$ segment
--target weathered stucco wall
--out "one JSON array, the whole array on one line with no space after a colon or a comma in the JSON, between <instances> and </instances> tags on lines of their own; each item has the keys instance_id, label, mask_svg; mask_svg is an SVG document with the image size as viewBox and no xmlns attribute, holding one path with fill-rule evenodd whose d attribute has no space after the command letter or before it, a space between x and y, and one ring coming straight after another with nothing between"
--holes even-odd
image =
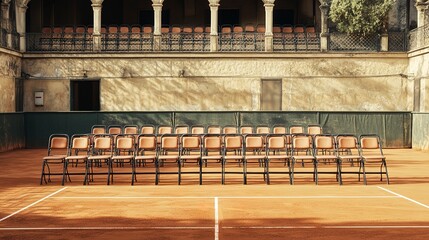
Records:
<instances>
[{"instance_id":1,"label":"weathered stucco wall","mask_svg":"<svg viewBox=\"0 0 429 240\"><path fill-rule=\"evenodd\" d=\"M20 57L15 54L10 53L6 50L0 50L0 112L15 112L15 77L20 76L21 72L21 61Z\"/></svg>"},{"instance_id":2,"label":"weathered stucco wall","mask_svg":"<svg viewBox=\"0 0 429 240\"><path fill-rule=\"evenodd\" d=\"M414 149L426 150L427 152L429 149L429 112L429 89L429 48L413 51L408 55L410 56L409 63L409 74L414 83L415 95L416 106L415 111L421 113L415 113L413 116L413 127L412 144Z\"/></svg>"},{"instance_id":3,"label":"weathered stucco wall","mask_svg":"<svg viewBox=\"0 0 429 240\"><path fill-rule=\"evenodd\" d=\"M424 112L429 112L429 48L424 49L420 50L410 53L409 66L409 73L410 79L412 79L414 83L415 95L415 101L417 102L415 111Z\"/></svg>"},{"instance_id":4,"label":"weathered stucco wall","mask_svg":"<svg viewBox=\"0 0 429 240\"><path fill-rule=\"evenodd\" d=\"M64 55L28 55L23 61L23 70L34 77L25 81L25 111L69 111L69 79L82 79L85 71L89 79L101 79L100 88L101 110L114 111L181 110L260 110L261 79L282 79L282 110L389 111L412 111L412 85L404 75L407 73L408 59L406 54L385 53L363 54L317 54L290 54L286 55L270 54L247 54L141 55L122 54L114 55ZM56 101L45 100L45 108L36 110L31 105L33 91L45 89L45 96L54 96ZM180 70L184 70L184 77L179 76Z\"/></svg>"}]
</instances>

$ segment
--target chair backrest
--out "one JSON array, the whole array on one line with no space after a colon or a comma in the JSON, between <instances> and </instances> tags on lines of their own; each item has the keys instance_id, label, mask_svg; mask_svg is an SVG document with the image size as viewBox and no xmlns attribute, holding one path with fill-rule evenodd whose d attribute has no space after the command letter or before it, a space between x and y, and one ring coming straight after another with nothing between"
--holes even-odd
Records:
<instances>
[{"instance_id":1,"label":"chair backrest","mask_svg":"<svg viewBox=\"0 0 429 240\"><path fill-rule=\"evenodd\" d=\"M290 134L300 134L304 133L304 128L303 126L295 125L294 126L290 126L289 131Z\"/></svg>"},{"instance_id":2,"label":"chair backrest","mask_svg":"<svg viewBox=\"0 0 429 240\"><path fill-rule=\"evenodd\" d=\"M258 25L256 31L259 33L265 33L266 30L264 25ZM275 32L273 27L273 34ZM278 32L280 32L280 30L278 27Z\"/></svg>"},{"instance_id":3,"label":"chair backrest","mask_svg":"<svg viewBox=\"0 0 429 240\"><path fill-rule=\"evenodd\" d=\"M106 132L106 126L102 125L94 125L93 127L92 125L91 133L94 134L105 134Z\"/></svg>"},{"instance_id":4,"label":"chair backrest","mask_svg":"<svg viewBox=\"0 0 429 240\"><path fill-rule=\"evenodd\" d=\"M208 126L207 133L210 134L220 134L221 132L221 127L219 126Z\"/></svg>"},{"instance_id":5,"label":"chair backrest","mask_svg":"<svg viewBox=\"0 0 429 240\"><path fill-rule=\"evenodd\" d=\"M48 34L52 33L52 28L50 27L43 27L42 30L43 35L44 34Z\"/></svg>"},{"instance_id":6,"label":"chair backrest","mask_svg":"<svg viewBox=\"0 0 429 240\"><path fill-rule=\"evenodd\" d=\"M378 149L381 147L379 139L379 137L374 135L375 136L361 136L360 139L360 147L363 149Z\"/></svg>"},{"instance_id":7,"label":"chair backrest","mask_svg":"<svg viewBox=\"0 0 429 240\"><path fill-rule=\"evenodd\" d=\"M243 134L253 134L253 127L251 126L243 126L241 127L240 128L240 133Z\"/></svg>"},{"instance_id":8,"label":"chair backrest","mask_svg":"<svg viewBox=\"0 0 429 240\"><path fill-rule=\"evenodd\" d=\"M108 32L111 33L118 33L118 26L109 26L108 28Z\"/></svg>"},{"instance_id":9,"label":"chair backrest","mask_svg":"<svg viewBox=\"0 0 429 240\"><path fill-rule=\"evenodd\" d=\"M94 140L93 149L96 150L112 150L112 136L103 134L99 134L101 135L94 135Z\"/></svg>"},{"instance_id":10,"label":"chair backrest","mask_svg":"<svg viewBox=\"0 0 429 240\"><path fill-rule=\"evenodd\" d=\"M304 134L300 135L293 135L292 138L292 146L293 150L303 150L312 149L312 145L311 136L309 135Z\"/></svg>"},{"instance_id":11,"label":"chair backrest","mask_svg":"<svg viewBox=\"0 0 429 240\"><path fill-rule=\"evenodd\" d=\"M305 32L304 27L300 26L295 26L294 31L294 33L304 33Z\"/></svg>"},{"instance_id":12,"label":"chair backrest","mask_svg":"<svg viewBox=\"0 0 429 240\"><path fill-rule=\"evenodd\" d=\"M246 25L244 29L245 32L255 32L255 26L251 25Z\"/></svg>"},{"instance_id":13,"label":"chair backrest","mask_svg":"<svg viewBox=\"0 0 429 240\"><path fill-rule=\"evenodd\" d=\"M54 154L52 153L55 152L55 155L68 155L69 143L69 139L68 135L64 134L54 134L49 137L48 148L48 155Z\"/></svg>"},{"instance_id":14,"label":"chair backrest","mask_svg":"<svg viewBox=\"0 0 429 240\"><path fill-rule=\"evenodd\" d=\"M264 139L262 135L252 134L250 134L245 136L245 145L246 151L259 149L263 149L264 147Z\"/></svg>"},{"instance_id":15,"label":"chair backrest","mask_svg":"<svg viewBox=\"0 0 429 240\"><path fill-rule=\"evenodd\" d=\"M192 134L204 134L205 132L205 128L202 126L192 126L191 131Z\"/></svg>"},{"instance_id":16,"label":"chair backrest","mask_svg":"<svg viewBox=\"0 0 429 240\"><path fill-rule=\"evenodd\" d=\"M307 27L306 28L306 32L309 33L315 33L316 31L314 26L309 26Z\"/></svg>"},{"instance_id":17,"label":"chair backrest","mask_svg":"<svg viewBox=\"0 0 429 240\"><path fill-rule=\"evenodd\" d=\"M335 140L334 136L330 135L315 135L314 138L314 148L318 150L335 150Z\"/></svg>"},{"instance_id":18,"label":"chair backrest","mask_svg":"<svg viewBox=\"0 0 429 240\"><path fill-rule=\"evenodd\" d=\"M256 130L256 133L261 134L269 134L270 132L270 128L267 126L258 126Z\"/></svg>"},{"instance_id":19,"label":"chair backrest","mask_svg":"<svg viewBox=\"0 0 429 240\"><path fill-rule=\"evenodd\" d=\"M220 151L222 144L221 136L216 134L209 134L203 136L203 148L209 150L218 150Z\"/></svg>"},{"instance_id":20,"label":"chair backrest","mask_svg":"<svg viewBox=\"0 0 429 240\"><path fill-rule=\"evenodd\" d=\"M232 28L229 26L223 26L221 29L221 33L225 34L230 33L232 32Z\"/></svg>"},{"instance_id":21,"label":"chair backrest","mask_svg":"<svg viewBox=\"0 0 429 240\"><path fill-rule=\"evenodd\" d=\"M237 134L237 127L233 126L227 126L223 127L222 132L223 130L223 134Z\"/></svg>"},{"instance_id":22,"label":"chair backrest","mask_svg":"<svg viewBox=\"0 0 429 240\"><path fill-rule=\"evenodd\" d=\"M267 151L274 150L279 150L286 149L287 145L286 144L286 139L285 135L277 134L267 135Z\"/></svg>"},{"instance_id":23,"label":"chair backrest","mask_svg":"<svg viewBox=\"0 0 429 240\"><path fill-rule=\"evenodd\" d=\"M307 129L307 133L311 135L316 135L324 133L322 132L322 128L318 125L308 125Z\"/></svg>"},{"instance_id":24,"label":"chair backrest","mask_svg":"<svg viewBox=\"0 0 429 240\"><path fill-rule=\"evenodd\" d=\"M87 33L86 32L86 28L82 26L78 26L80 27L76 27L75 32L81 34Z\"/></svg>"},{"instance_id":25,"label":"chair backrest","mask_svg":"<svg viewBox=\"0 0 429 240\"><path fill-rule=\"evenodd\" d=\"M244 31L242 26L234 26L233 28L233 32L236 33L242 33Z\"/></svg>"},{"instance_id":26,"label":"chair backrest","mask_svg":"<svg viewBox=\"0 0 429 240\"><path fill-rule=\"evenodd\" d=\"M141 31L141 27L139 26L132 26L131 29L131 33L140 33Z\"/></svg>"},{"instance_id":27,"label":"chair backrest","mask_svg":"<svg viewBox=\"0 0 429 240\"><path fill-rule=\"evenodd\" d=\"M66 34L70 34L74 33L74 28L69 26L68 27L64 27L63 33L64 32Z\"/></svg>"},{"instance_id":28,"label":"chair backrest","mask_svg":"<svg viewBox=\"0 0 429 240\"><path fill-rule=\"evenodd\" d=\"M283 126L274 126L273 129L273 133L276 134L286 134L287 132L287 128Z\"/></svg>"},{"instance_id":29,"label":"chair backrest","mask_svg":"<svg viewBox=\"0 0 429 240\"><path fill-rule=\"evenodd\" d=\"M161 33L169 33L170 32L170 28L168 27L162 27L161 29Z\"/></svg>"},{"instance_id":30,"label":"chair backrest","mask_svg":"<svg viewBox=\"0 0 429 240\"><path fill-rule=\"evenodd\" d=\"M177 34L177 33L181 33L182 31L181 27L179 27L175 26L171 28L171 32Z\"/></svg>"},{"instance_id":31,"label":"chair backrest","mask_svg":"<svg viewBox=\"0 0 429 240\"><path fill-rule=\"evenodd\" d=\"M143 134L155 134L155 127L152 125L145 125L141 127L141 129L140 133Z\"/></svg>"},{"instance_id":32,"label":"chair backrest","mask_svg":"<svg viewBox=\"0 0 429 240\"><path fill-rule=\"evenodd\" d=\"M130 32L130 28L127 26L121 26L119 30L121 34L122 33L129 33Z\"/></svg>"},{"instance_id":33,"label":"chair backrest","mask_svg":"<svg viewBox=\"0 0 429 240\"><path fill-rule=\"evenodd\" d=\"M176 126L175 131L176 134L188 134L189 132L189 126Z\"/></svg>"},{"instance_id":34,"label":"chair backrest","mask_svg":"<svg viewBox=\"0 0 429 240\"><path fill-rule=\"evenodd\" d=\"M200 149L201 143L201 137L198 135L194 135L190 134L192 135L182 135L181 140L182 148L185 149L192 149L190 150Z\"/></svg>"},{"instance_id":35,"label":"chair backrest","mask_svg":"<svg viewBox=\"0 0 429 240\"><path fill-rule=\"evenodd\" d=\"M115 135L122 134L122 127L117 125L112 125L108 127L108 133L111 134Z\"/></svg>"},{"instance_id":36,"label":"chair backrest","mask_svg":"<svg viewBox=\"0 0 429 240\"><path fill-rule=\"evenodd\" d=\"M173 132L173 128L170 126L159 126L158 129L157 133L161 135L164 134L172 134Z\"/></svg>"},{"instance_id":37,"label":"chair backrest","mask_svg":"<svg viewBox=\"0 0 429 240\"><path fill-rule=\"evenodd\" d=\"M132 152L134 153L135 140L134 136L130 135L118 135L116 139L115 149L118 150L115 152L119 153L119 151L124 151L122 150L129 152L129 153Z\"/></svg>"},{"instance_id":38,"label":"chair backrest","mask_svg":"<svg viewBox=\"0 0 429 240\"><path fill-rule=\"evenodd\" d=\"M184 27L182 31L184 32L182 33L192 33L193 31L191 27Z\"/></svg>"},{"instance_id":39,"label":"chair backrest","mask_svg":"<svg viewBox=\"0 0 429 240\"><path fill-rule=\"evenodd\" d=\"M140 134L138 138L138 150L151 151L152 151L156 150L157 146L157 139L155 135L153 134Z\"/></svg>"},{"instance_id":40,"label":"chair backrest","mask_svg":"<svg viewBox=\"0 0 429 240\"><path fill-rule=\"evenodd\" d=\"M143 33L148 34L153 32L153 28L150 26L144 26L143 29Z\"/></svg>"},{"instance_id":41,"label":"chair backrest","mask_svg":"<svg viewBox=\"0 0 429 240\"><path fill-rule=\"evenodd\" d=\"M293 27L291 26L285 26L282 28L282 32L285 33L293 33Z\"/></svg>"},{"instance_id":42,"label":"chair backrest","mask_svg":"<svg viewBox=\"0 0 429 240\"><path fill-rule=\"evenodd\" d=\"M73 150L89 150L90 144L90 140L88 135L74 135L72 136L71 147L69 147Z\"/></svg>"},{"instance_id":43,"label":"chair backrest","mask_svg":"<svg viewBox=\"0 0 429 240\"><path fill-rule=\"evenodd\" d=\"M235 150L242 149L243 145L243 140L241 135L237 135L233 134L235 135L225 135L224 138L224 146L226 151L231 150Z\"/></svg>"},{"instance_id":44,"label":"chair backrest","mask_svg":"<svg viewBox=\"0 0 429 240\"><path fill-rule=\"evenodd\" d=\"M166 134L168 135L163 135L161 138L161 144L160 149L166 151L174 150L178 150L179 148L179 137L180 136L176 135Z\"/></svg>"},{"instance_id":45,"label":"chair backrest","mask_svg":"<svg viewBox=\"0 0 429 240\"><path fill-rule=\"evenodd\" d=\"M138 134L138 126L134 125L128 125L124 127L124 134Z\"/></svg>"},{"instance_id":46,"label":"chair backrest","mask_svg":"<svg viewBox=\"0 0 429 240\"><path fill-rule=\"evenodd\" d=\"M337 137L337 141L338 149L343 149L341 150L350 149L358 149L358 141L356 136L348 135L340 135L338 136Z\"/></svg>"},{"instance_id":47,"label":"chair backrest","mask_svg":"<svg viewBox=\"0 0 429 240\"><path fill-rule=\"evenodd\" d=\"M204 28L202 27L195 27L193 31L195 32L193 33L203 33L204 32Z\"/></svg>"}]
</instances>

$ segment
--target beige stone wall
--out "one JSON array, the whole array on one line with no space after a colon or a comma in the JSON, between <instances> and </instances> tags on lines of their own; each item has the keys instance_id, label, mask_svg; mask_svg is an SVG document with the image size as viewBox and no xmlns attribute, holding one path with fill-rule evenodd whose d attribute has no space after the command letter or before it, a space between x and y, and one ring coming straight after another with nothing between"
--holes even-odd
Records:
<instances>
[{"instance_id":1,"label":"beige stone wall","mask_svg":"<svg viewBox=\"0 0 429 240\"><path fill-rule=\"evenodd\" d=\"M21 60L19 56L6 50L0 49L0 112L15 112L15 77L20 76L21 72Z\"/></svg>"},{"instance_id":2,"label":"beige stone wall","mask_svg":"<svg viewBox=\"0 0 429 240\"><path fill-rule=\"evenodd\" d=\"M70 111L70 80L53 79L49 80L31 79L25 79L24 82L24 111L28 112L47 111ZM34 97L34 93L37 91L44 91L44 106L35 106Z\"/></svg>"},{"instance_id":3,"label":"beige stone wall","mask_svg":"<svg viewBox=\"0 0 429 240\"><path fill-rule=\"evenodd\" d=\"M410 53L409 66L409 75L411 80L416 82L416 88L420 89L420 96L416 96L419 98L420 108L418 109L414 109L415 111L424 112L429 112L429 48L428 48ZM418 81L420 81L420 87L418 85Z\"/></svg>"},{"instance_id":4,"label":"beige stone wall","mask_svg":"<svg viewBox=\"0 0 429 240\"><path fill-rule=\"evenodd\" d=\"M100 55L51 56L27 55L23 62L23 70L40 80L26 80L26 94L43 87L55 97L55 102L45 101L45 108L36 110L69 110L69 80L82 78L85 69L89 78L101 79L101 110L109 111L190 110L260 110L260 79L283 79L283 110L377 111L412 111L412 86L407 78L402 76L407 73L408 59L406 54L381 53L369 54L257 54L221 54L172 54L134 55L130 54L108 55L104 54ZM26 111L35 111L30 105L31 101L26 99ZM181 70L185 72L184 77L178 77ZM40 81L44 79L64 79L58 80Z\"/></svg>"}]
</instances>

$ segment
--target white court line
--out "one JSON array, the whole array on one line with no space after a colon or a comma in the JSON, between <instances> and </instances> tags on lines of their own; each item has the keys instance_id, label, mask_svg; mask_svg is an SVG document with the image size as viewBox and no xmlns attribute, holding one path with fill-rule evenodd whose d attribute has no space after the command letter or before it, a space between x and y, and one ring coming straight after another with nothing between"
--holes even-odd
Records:
<instances>
[{"instance_id":1,"label":"white court line","mask_svg":"<svg viewBox=\"0 0 429 240\"><path fill-rule=\"evenodd\" d=\"M225 196L211 197L189 196L178 197L176 196L143 196L139 197L125 196L98 196L91 197L81 196L71 196L69 197L65 196L63 197L52 197L52 199L211 199L215 198L222 199L368 199L391 198L400 198L400 196Z\"/></svg>"},{"instance_id":2,"label":"white court line","mask_svg":"<svg viewBox=\"0 0 429 240\"><path fill-rule=\"evenodd\" d=\"M219 210L218 197L215 197L214 202L215 219L215 240L219 240Z\"/></svg>"},{"instance_id":3,"label":"white court line","mask_svg":"<svg viewBox=\"0 0 429 240\"><path fill-rule=\"evenodd\" d=\"M213 227L183 227L168 226L164 227L25 227L21 228L17 227L15 228L11 227L7 228L0 228L0 231L34 231L39 230L37 231L56 230L192 230L209 229L213 229Z\"/></svg>"},{"instance_id":4,"label":"white court line","mask_svg":"<svg viewBox=\"0 0 429 240\"><path fill-rule=\"evenodd\" d=\"M68 187L63 187L63 188L53 193L52 193L45 197L23 208L1 219L0 218L0 222L1 222L21 212L37 204L54 195L66 189Z\"/></svg>"},{"instance_id":5,"label":"white court line","mask_svg":"<svg viewBox=\"0 0 429 240\"><path fill-rule=\"evenodd\" d=\"M424 229L429 228L429 226L419 226L415 225L403 226L387 225L389 226L374 226L368 225L370 226L271 226L273 227L267 226L251 226L247 227L245 226L241 227L239 226L233 227L235 226L227 227L222 227L222 229L386 229L384 228L393 229Z\"/></svg>"},{"instance_id":6,"label":"white court line","mask_svg":"<svg viewBox=\"0 0 429 240\"><path fill-rule=\"evenodd\" d=\"M399 197L407 200L424 207L429 209L429 206L412 199L404 196L395 192L392 191L379 186L378 187L378 188L390 193Z\"/></svg>"}]
</instances>

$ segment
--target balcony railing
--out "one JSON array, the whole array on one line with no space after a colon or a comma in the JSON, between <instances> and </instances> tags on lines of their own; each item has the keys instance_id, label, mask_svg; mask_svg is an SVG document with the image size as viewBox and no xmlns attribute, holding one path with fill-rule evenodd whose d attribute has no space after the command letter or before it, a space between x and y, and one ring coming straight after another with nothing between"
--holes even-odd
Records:
<instances>
[{"instance_id":1,"label":"balcony railing","mask_svg":"<svg viewBox=\"0 0 429 240\"><path fill-rule=\"evenodd\" d=\"M92 51L93 45L93 38L92 34L86 33L69 33L65 34L55 33L26 33L26 42L27 50L30 52L79 52Z\"/></svg>"},{"instance_id":2,"label":"balcony railing","mask_svg":"<svg viewBox=\"0 0 429 240\"><path fill-rule=\"evenodd\" d=\"M411 30L409 34L409 47L408 45L409 50L415 50L420 48L429 47L429 24L428 24L421 27Z\"/></svg>"},{"instance_id":3,"label":"balcony railing","mask_svg":"<svg viewBox=\"0 0 429 240\"><path fill-rule=\"evenodd\" d=\"M209 33L186 33L180 32L182 33L162 33L161 40L161 51L187 52L201 52L210 51L210 37Z\"/></svg>"},{"instance_id":4,"label":"balcony railing","mask_svg":"<svg viewBox=\"0 0 429 240\"><path fill-rule=\"evenodd\" d=\"M105 52L153 52L157 51L170 52L206 52L210 51L211 40L210 35L210 28L196 27L163 27L160 36L154 36L152 26L135 26L131 27L125 26L112 26L101 28L101 41L98 49L93 49L93 29L89 27L80 27L52 28L44 29L42 33L26 33L26 40L27 52L91 52L95 50ZM265 50L265 26L254 27L250 26L243 27L239 26L223 26L218 35L218 52L260 52ZM291 26L273 27L273 52L317 52L321 50L321 37L314 27ZM377 34L364 37L339 33L330 33L328 39L328 51L351 51L376 52L381 50L381 37ZM403 32L388 32L389 43L387 51L408 51L407 33ZM410 40L410 47L429 45L428 31L427 27L411 33L409 38L416 39L415 35L423 36L426 42L420 43ZM19 49L19 35L13 36L12 45ZM1 32L1 44L7 43L6 33Z\"/></svg>"}]
</instances>

